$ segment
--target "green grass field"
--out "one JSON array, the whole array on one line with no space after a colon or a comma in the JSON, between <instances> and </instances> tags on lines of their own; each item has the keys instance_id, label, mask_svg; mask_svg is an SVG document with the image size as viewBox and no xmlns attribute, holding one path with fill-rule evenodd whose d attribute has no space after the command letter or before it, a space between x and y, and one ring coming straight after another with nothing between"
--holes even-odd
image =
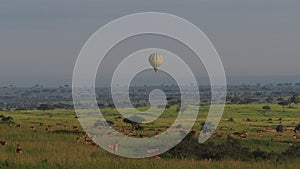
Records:
<instances>
[{"instance_id":1,"label":"green grass field","mask_svg":"<svg viewBox=\"0 0 300 169\"><path fill-rule=\"evenodd\" d=\"M48 111L29 110L25 111L0 112L1 115L13 117L15 124L11 126L4 124L0 124L0 141L7 141L8 146L0 146L0 169L5 168L18 168L22 169L29 168L41 168L45 169L50 168L80 168L84 169L89 168L103 168L107 169L120 168L155 168L159 169L174 168L261 168L300 168L299 159L289 159L280 164L275 164L267 160L257 161L246 161L226 160L206 162L206 161L190 159L169 159L153 157L142 159L129 159L116 156L105 151L100 148L95 148L83 142L77 143L76 138L84 133L83 132L73 110L54 110ZM238 132L248 132L248 137L240 141L242 145L253 150L260 149L267 152L274 152L279 153L283 152L293 145L298 145L300 141L294 138L293 139L294 131L285 131L279 135L271 130L281 123L286 129L296 126L300 121L300 108L287 108L286 112L282 112L282 108L278 105L271 105L271 110L264 115L262 111L263 104L254 105L251 104L247 105L227 105L221 121L217 129L210 140L217 143L225 140L227 134ZM142 125L146 128L156 126L156 130L152 132L140 131L145 135L151 136L156 131L159 131L172 123L176 117L176 107L170 107L159 119L152 123ZM120 119L116 119L117 111L110 109L102 110L107 120L113 121L115 126L125 126L126 124ZM209 106L201 106L198 118L193 129L198 135L201 122L204 122L208 111ZM19 155L15 152L17 144L21 144L23 153ZM257 131L263 129L269 129L269 131L263 131L258 136ZM232 137L239 139L234 134ZM20 127L15 126L20 123ZM31 127L35 127L34 131Z\"/></svg>"}]
</instances>

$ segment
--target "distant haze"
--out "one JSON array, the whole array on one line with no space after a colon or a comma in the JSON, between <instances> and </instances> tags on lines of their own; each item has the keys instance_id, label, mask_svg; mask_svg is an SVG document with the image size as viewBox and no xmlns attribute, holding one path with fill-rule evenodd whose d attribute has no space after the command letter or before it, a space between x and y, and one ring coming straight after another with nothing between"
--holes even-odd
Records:
<instances>
[{"instance_id":1,"label":"distant haze","mask_svg":"<svg viewBox=\"0 0 300 169\"><path fill-rule=\"evenodd\" d=\"M190 21L201 29L212 41L221 57L230 83L283 82L300 82L300 7L300 1L294 0L202 0L167 0L163 1L117 0L101 1L57 0L48 1L32 0L25 0L21 1L0 1L0 86L12 84L19 86L30 86L36 84L42 84L46 86L55 86L71 83L74 64L80 50L88 38L103 25L119 17L138 12L162 12L177 15ZM206 78L206 73L201 71L197 76ZM105 80L105 76L98 80Z\"/></svg>"}]
</instances>

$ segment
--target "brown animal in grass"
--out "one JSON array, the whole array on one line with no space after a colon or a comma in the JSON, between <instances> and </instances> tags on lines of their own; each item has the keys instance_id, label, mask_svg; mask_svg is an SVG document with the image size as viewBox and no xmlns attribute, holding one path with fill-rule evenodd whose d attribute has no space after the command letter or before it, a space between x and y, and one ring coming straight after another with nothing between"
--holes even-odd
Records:
<instances>
[{"instance_id":1,"label":"brown animal in grass","mask_svg":"<svg viewBox=\"0 0 300 169\"><path fill-rule=\"evenodd\" d=\"M158 160L162 160L162 157L158 156L155 156L155 159Z\"/></svg>"},{"instance_id":2,"label":"brown animal in grass","mask_svg":"<svg viewBox=\"0 0 300 169\"><path fill-rule=\"evenodd\" d=\"M118 143L114 144L111 144L107 146L115 152L119 151L118 150L118 148L119 144Z\"/></svg>"},{"instance_id":3,"label":"brown animal in grass","mask_svg":"<svg viewBox=\"0 0 300 169\"><path fill-rule=\"evenodd\" d=\"M220 134L215 135L219 138L223 138L223 136L224 135Z\"/></svg>"},{"instance_id":4,"label":"brown animal in grass","mask_svg":"<svg viewBox=\"0 0 300 169\"><path fill-rule=\"evenodd\" d=\"M35 128L35 127L34 128L33 126L29 128L33 131L37 130Z\"/></svg>"},{"instance_id":5,"label":"brown animal in grass","mask_svg":"<svg viewBox=\"0 0 300 169\"><path fill-rule=\"evenodd\" d=\"M22 153L22 148L20 144L17 144L16 151L17 154L22 154L23 152Z\"/></svg>"},{"instance_id":6,"label":"brown animal in grass","mask_svg":"<svg viewBox=\"0 0 300 169\"><path fill-rule=\"evenodd\" d=\"M81 136L83 139L89 138L88 137L88 133L87 135L86 133Z\"/></svg>"},{"instance_id":7,"label":"brown animal in grass","mask_svg":"<svg viewBox=\"0 0 300 169\"><path fill-rule=\"evenodd\" d=\"M212 160L210 159L205 159L203 160L202 161L202 162L207 163L211 163Z\"/></svg>"},{"instance_id":8,"label":"brown animal in grass","mask_svg":"<svg viewBox=\"0 0 300 169\"><path fill-rule=\"evenodd\" d=\"M247 135L245 134L240 134L239 137L241 139L246 139L247 137Z\"/></svg>"},{"instance_id":9,"label":"brown animal in grass","mask_svg":"<svg viewBox=\"0 0 300 169\"><path fill-rule=\"evenodd\" d=\"M132 136L136 136L136 133L134 132L130 132L129 135Z\"/></svg>"},{"instance_id":10,"label":"brown animal in grass","mask_svg":"<svg viewBox=\"0 0 300 169\"><path fill-rule=\"evenodd\" d=\"M85 143L89 145L93 143L93 141L89 138L85 138Z\"/></svg>"},{"instance_id":11,"label":"brown animal in grass","mask_svg":"<svg viewBox=\"0 0 300 169\"><path fill-rule=\"evenodd\" d=\"M21 126L21 124L16 124L16 127L20 128Z\"/></svg>"},{"instance_id":12,"label":"brown animal in grass","mask_svg":"<svg viewBox=\"0 0 300 169\"><path fill-rule=\"evenodd\" d=\"M152 154L157 152L158 150L159 152L159 148L154 148L156 149L148 149L147 152L148 154Z\"/></svg>"},{"instance_id":13,"label":"brown animal in grass","mask_svg":"<svg viewBox=\"0 0 300 169\"><path fill-rule=\"evenodd\" d=\"M293 138L296 139L297 135L295 135L297 134L293 135Z\"/></svg>"},{"instance_id":14,"label":"brown animal in grass","mask_svg":"<svg viewBox=\"0 0 300 169\"><path fill-rule=\"evenodd\" d=\"M3 146L7 146L8 144L8 142L6 141L0 141L0 144Z\"/></svg>"},{"instance_id":15,"label":"brown animal in grass","mask_svg":"<svg viewBox=\"0 0 300 169\"><path fill-rule=\"evenodd\" d=\"M263 137L263 134L261 133L256 134L260 137Z\"/></svg>"},{"instance_id":16,"label":"brown animal in grass","mask_svg":"<svg viewBox=\"0 0 300 169\"><path fill-rule=\"evenodd\" d=\"M95 143L93 142L90 144L90 148L94 149L98 147L99 146Z\"/></svg>"},{"instance_id":17,"label":"brown animal in grass","mask_svg":"<svg viewBox=\"0 0 300 169\"><path fill-rule=\"evenodd\" d=\"M79 136L76 138L76 142L79 143L80 143L81 139L81 136Z\"/></svg>"}]
</instances>

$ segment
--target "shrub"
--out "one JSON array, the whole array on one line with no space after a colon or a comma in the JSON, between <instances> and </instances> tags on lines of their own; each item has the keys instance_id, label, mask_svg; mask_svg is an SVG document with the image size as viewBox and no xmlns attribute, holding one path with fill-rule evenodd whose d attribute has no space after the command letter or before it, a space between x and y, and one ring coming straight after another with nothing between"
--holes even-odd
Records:
<instances>
[{"instance_id":1,"label":"shrub","mask_svg":"<svg viewBox=\"0 0 300 169\"><path fill-rule=\"evenodd\" d=\"M50 104L46 103L45 104L41 104L36 108L39 110L44 110L42 111L49 110L53 110L54 108L54 106Z\"/></svg>"},{"instance_id":2,"label":"shrub","mask_svg":"<svg viewBox=\"0 0 300 169\"><path fill-rule=\"evenodd\" d=\"M276 131L279 132L283 132L284 130L284 129L283 125L277 125L276 127Z\"/></svg>"},{"instance_id":3,"label":"shrub","mask_svg":"<svg viewBox=\"0 0 300 169\"><path fill-rule=\"evenodd\" d=\"M187 135L185 139L176 146L169 151L162 155L166 158L182 158L205 159L220 160L227 159L244 160L248 160L251 155L251 153L249 149L241 146L239 141L238 140L231 137L228 137L226 142L221 144L215 144L214 142L210 142L203 144L199 144L197 138L193 135L196 133L192 132Z\"/></svg>"},{"instance_id":4,"label":"shrub","mask_svg":"<svg viewBox=\"0 0 300 169\"><path fill-rule=\"evenodd\" d=\"M294 132L300 131L300 123L298 123L295 127Z\"/></svg>"},{"instance_id":5,"label":"shrub","mask_svg":"<svg viewBox=\"0 0 300 169\"><path fill-rule=\"evenodd\" d=\"M1 121L3 123L12 123L13 122L13 118L9 116L7 116L7 117L3 115L0 115Z\"/></svg>"}]
</instances>

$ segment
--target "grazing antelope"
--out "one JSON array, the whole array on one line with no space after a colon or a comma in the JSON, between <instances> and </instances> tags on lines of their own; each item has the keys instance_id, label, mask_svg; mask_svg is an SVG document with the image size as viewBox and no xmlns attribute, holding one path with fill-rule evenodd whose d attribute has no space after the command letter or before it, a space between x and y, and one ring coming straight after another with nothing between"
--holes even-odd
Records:
<instances>
[{"instance_id":1,"label":"grazing antelope","mask_svg":"<svg viewBox=\"0 0 300 169\"><path fill-rule=\"evenodd\" d=\"M227 136L231 136L234 135L230 132L226 133Z\"/></svg>"},{"instance_id":2,"label":"grazing antelope","mask_svg":"<svg viewBox=\"0 0 300 169\"><path fill-rule=\"evenodd\" d=\"M159 152L159 148L154 148L156 149L148 149L147 152L148 154L152 154L157 152L158 150Z\"/></svg>"},{"instance_id":3,"label":"grazing antelope","mask_svg":"<svg viewBox=\"0 0 300 169\"><path fill-rule=\"evenodd\" d=\"M74 131L75 130L79 130L80 129L76 126L73 126Z\"/></svg>"},{"instance_id":4,"label":"grazing antelope","mask_svg":"<svg viewBox=\"0 0 300 169\"><path fill-rule=\"evenodd\" d=\"M126 127L122 126L119 128L119 132L125 133L123 132L125 132L125 128Z\"/></svg>"},{"instance_id":5,"label":"grazing antelope","mask_svg":"<svg viewBox=\"0 0 300 169\"><path fill-rule=\"evenodd\" d=\"M257 134L259 137L263 137L263 134L261 132L257 132Z\"/></svg>"},{"instance_id":6,"label":"grazing antelope","mask_svg":"<svg viewBox=\"0 0 300 169\"><path fill-rule=\"evenodd\" d=\"M31 126L30 129L33 131L37 130L34 128L36 127Z\"/></svg>"},{"instance_id":7,"label":"grazing antelope","mask_svg":"<svg viewBox=\"0 0 300 169\"><path fill-rule=\"evenodd\" d=\"M81 136L84 140L85 139L88 137L88 133L87 135L86 133Z\"/></svg>"},{"instance_id":8,"label":"grazing antelope","mask_svg":"<svg viewBox=\"0 0 300 169\"><path fill-rule=\"evenodd\" d=\"M129 135L132 136L136 136L136 133L134 132L130 132Z\"/></svg>"},{"instance_id":9,"label":"grazing antelope","mask_svg":"<svg viewBox=\"0 0 300 169\"><path fill-rule=\"evenodd\" d=\"M85 143L89 145L93 143L93 142L89 137L85 137Z\"/></svg>"},{"instance_id":10,"label":"grazing antelope","mask_svg":"<svg viewBox=\"0 0 300 169\"><path fill-rule=\"evenodd\" d=\"M17 144L16 151L16 153L20 155L21 153L22 155L22 148L20 144Z\"/></svg>"},{"instance_id":11,"label":"grazing antelope","mask_svg":"<svg viewBox=\"0 0 300 169\"><path fill-rule=\"evenodd\" d=\"M3 146L7 146L8 144L8 142L6 141L0 141L0 144Z\"/></svg>"},{"instance_id":12,"label":"grazing antelope","mask_svg":"<svg viewBox=\"0 0 300 169\"><path fill-rule=\"evenodd\" d=\"M241 139L246 139L247 138L247 134L240 134L239 137Z\"/></svg>"},{"instance_id":13,"label":"grazing antelope","mask_svg":"<svg viewBox=\"0 0 300 169\"><path fill-rule=\"evenodd\" d=\"M16 124L16 127L20 128L21 126L21 124Z\"/></svg>"},{"instance_id":14,"label":"grazing antelope","mask_svg":"<svg viewBox=\"0 0 300 169\"><path fill-rule=\"evenodd\" d=\"M110 144L107 146L115 152L119 151L118 150L118 148L119 144L118 143L114 144Z\"/></svg>"},{"instance_id":15,"label":"grazing antelope","mask_svg":"<svg viewBox=\"0 0 300 169\"><path fill-rule=\"evenodd\" d=\"M98 147L99 146L95 143L93 142L90 144L90 148L94 149Z\"/></svg>"},{"instance_id":16,"label":"grazing antelope","mask_svg":"<svg viewBox=\"0 0 300 169\"><path fill-rule=\"evenodd\" d=\"M158 160L162 160L162 157L158 156L155 156L155 159Z\"/></svg>"},{"instance_id":17,"label":"grazing antelope","mask_svg":"<svg viewBox=\"0 0 300 169\"><path fill-rule=\"evenodd\" d=\"M79 143L80 143L81 139L81 136L79 136L76 138L76 142Z\"/></svg>"},{"instance_id":18,"label":"grazing antelope","mask_svg":"<svg viewBox=\"0 0 300 169\"><path fill-rule=\"evenodd\" d=\"M91 136L93 137L90 139L95 140L97 139L97 135L93 135L95 136Z\"/></svg>"},{"instance_id":19,"label":"grazing antelope","mask_svg":"<svg viewBox=\"0 0 300 169\"><path fill-rule=\"evenodd\" d=\"M203 162L205 163L209 163L213 160L209 159L204 159Z\"/></svg>"},{"instance_id":20,"label":"grazing antelope","mask_svg":"<svg viewBox=\"0 0 300 169\"><path fill-rule=\"evenodd\" d=\"M263 137L263 134L261 133L258 134L259 137Z\"/></svg>"},{"instance_id":21,"label":"grazing antelope","mask_svg":"<svg viewBox=\"0 0 300 169\"><path fill-rule=\"evenodd\" d=\"M215 135L219 138L223 138L223 136L224 135L220 134Z\"/></svg>"}]
</instances>

